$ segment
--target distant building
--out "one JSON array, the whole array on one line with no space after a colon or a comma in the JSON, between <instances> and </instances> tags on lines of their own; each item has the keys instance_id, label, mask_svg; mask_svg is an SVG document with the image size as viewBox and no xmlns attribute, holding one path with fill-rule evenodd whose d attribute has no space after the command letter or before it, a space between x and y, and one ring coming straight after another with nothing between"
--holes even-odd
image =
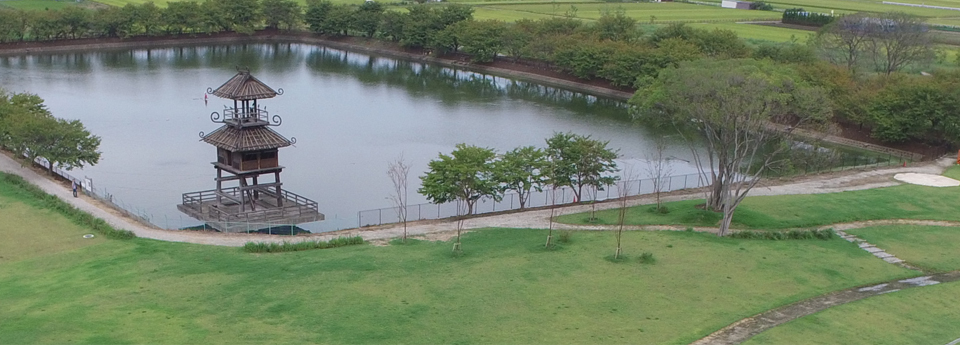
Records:
<instances>
[{"instance_id":1,"label":"distant building","mask_svg":"<svg viewBox=\"0 0 960 345\"><path fill-rule=\"evenodd\" d=\"M744 9L748 10L751 9L752 2L744 1L722 0L721 3L721 8Z\"/></svg>"}]
</instances>

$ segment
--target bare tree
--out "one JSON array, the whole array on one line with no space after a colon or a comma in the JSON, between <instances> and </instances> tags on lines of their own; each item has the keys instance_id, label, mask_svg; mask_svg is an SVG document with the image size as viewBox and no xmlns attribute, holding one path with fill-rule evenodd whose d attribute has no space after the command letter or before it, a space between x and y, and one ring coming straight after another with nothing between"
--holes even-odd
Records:
<instances>
[{"instance_id":1,"label":"bare tree","mask_svg":"<svg viewBox=\"0 0 960 345\"><path fill-rule=\"evenodd\" d=\"M621 242L622 244L622 236L627 208L629 192L631 190L633 182L636 178L633 172L633 166L627 166L624 171L624 175L621 180L618 190L618 203L619 207L618 222L618 229L616 237L616 249L614 257L615 259L619 259L622 252Z\"/></svg>"},{"instance_id":2,"label":"bare tree","mask_svg":"<svg viewBox=\"0 0 960 345\"><path fill-rule=\"evenodd\" d=\"M664 138L658 137L655 141L655 150L652 155L648 155L647 159L649 163L645 166L648 176L652 177L653 190L656 200L656 211L661 213L662 207L661 195L665 188L665 182L669 176L673 174L673 167L669 157L665 157L666 145Z\"/></svg>"},{"instance_id":3,"label":"bare tree","mask_svg":"<svg viewBox=\"0 0 960 345\"><path fill-rule=\"evenodd\" d=\"M913 63L923 63L931 61L935 58L935 51L929 29L923 18L901 12L889 12L880 14L875 18L871 18L871 39L868 44L874 63L876 71L888 74L898 71L907 65Z\"/></svg>"},{"instance_id":4,"label":"bare tree","mask_svg":"<svg viewBox=\"0 0 960 345\"><path fill-rule=\"evenodd\" d=\"M925 63L933 60L936 55L929 27L924 23L924 18L900 12L888 12L886 13L860 13L843 16L822 28L810 42L820 55L835 64L844 66L855 72L866 58L872 63L875 71L889 74L900 70L907 65L915 63Z\"/></svg>"},{"instance_id":5,"label":"bare tree","mask_svg":"<svg viewBox=\"0 0 960 345\"><path fill-rule=\"evenodd\" d=\"M403 227L402 244L407 238L407 203L408 177L410 168L409 164L405 161L403 153L394 161L389 162L387 173L393 185L393 193L388 197L394 203L397 208L397 215Z\"/></svg>"},{"instance_id":6,"label":"bare tree","mask_svg":"<svg viewBox=\"0 0 960 345\"><path fill-rule=\"evenodd\" d=\"M809 42L821 56L836 65L846 66L850 71L855 71L861 59L866 52L871 31L867 15L863 13L857 13L839 17L833 22L820 29Z\"/></svg>"}]
</instances>

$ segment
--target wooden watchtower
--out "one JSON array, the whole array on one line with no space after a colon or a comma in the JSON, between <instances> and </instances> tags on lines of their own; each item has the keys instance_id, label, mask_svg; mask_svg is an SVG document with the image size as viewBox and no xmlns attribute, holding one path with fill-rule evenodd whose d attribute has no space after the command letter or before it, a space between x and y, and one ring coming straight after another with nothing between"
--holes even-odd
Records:
<instances>
[{"instance_id":1,"label":"wooden watchtower","mask_svg":"<svg viewBox=\"0 0 960 345\"><path fill-rule=\"evenodd\" d=\"M253 231L279 225L287 225L324 220L324 215L320 213L316 202L283 189L280 175L284 167L279 165L278 149L295 144L296 138L288 139L270 128L281 124L282 120L279 115L271 115L257 101L272 98L283 93L281 88L277 92L254 77L247 70L239 73L215 90L209 88L206 93L234 101L231 107L226 105L221 114L216 112L211 114L211 122L224 124L209 134L200 133L201 140L217 147L217 160L211 163L216 170L216 189L183 194L182 204L177 206L179 210L223 232Z\"/></svg>"}]
</instances>

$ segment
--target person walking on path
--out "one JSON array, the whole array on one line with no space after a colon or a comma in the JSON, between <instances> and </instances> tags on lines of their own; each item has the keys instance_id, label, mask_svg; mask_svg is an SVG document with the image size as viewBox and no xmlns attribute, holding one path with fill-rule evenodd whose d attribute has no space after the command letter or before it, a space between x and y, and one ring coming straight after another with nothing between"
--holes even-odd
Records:
<instances>
[{"instance_id":1,"label":"person walking on path","mask_svg":"<svg viewBox=\"0 0 960 345\"><path fill-rule=\"evenodd\" d=\"M76 180L73 180L72 183L72 189L73 197L78 197L78 184Z\"/></svg>"}]
</instances>

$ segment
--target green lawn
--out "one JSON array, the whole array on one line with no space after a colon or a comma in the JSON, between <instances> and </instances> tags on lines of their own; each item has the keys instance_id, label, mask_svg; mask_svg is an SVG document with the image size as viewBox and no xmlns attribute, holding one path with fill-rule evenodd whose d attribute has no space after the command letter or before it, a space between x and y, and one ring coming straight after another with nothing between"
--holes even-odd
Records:
<instances>
[{"instance_id":1,"label":"green lawn","mask_svg":"<svg viewBox=\"0 0 960 345\"><path fill-rule=\"evenodd\" d=\"M3 239L0 243L0 265L32 257L39 257L50 254L67 251L85 246L102 243L104 240L99 236L89 239L83 239L83 235L95 232L79 226L57 213L50 210L40 210L35 207L33 198L28 194L1 181L0 186L3 190L3 196L0 196L0 234L3 234Z\"/></svg>"},{"instance_id":2,"label":"green lawn","mask_svg":"<svg viewBox=\"0 0 960 345\"><path fill-rule=\"evenodd\" d=\"M864 344L876 345L925 344L946 344L960 337L960 307L960 282L947 283L905 290L874 297L831 308L821 312L795 320L759 334L743 344L748 345L771 344L792 344L800 342L804 344L845 344L849 345Z\"/></svg>"},{"instance_id":3,"label":"green lawn","mask_svg":"<svg viewBox=\"0 0 960 345\"><path fill-rule=\"evenodd\" d=\"M956 205L960 204L960 187L940 188L904 184L892 187L836 193L783 196L767 196L747 197L737 209L732 223L735 228L772 230L811 227L836 223L866 220L893 219L901 218L907 219L946 220L960 221L960 215ZM633 225L645 225L660 224L694 226L716 226L721 218L719 213L701 210L695 206L702 204L702 199L667 203L669 214L656 214L649 211L650 205L633 207L628 210L625 223ZM573 224L588 224L589 213L562 215L557 221ZM596 212L599 219L595 224L616 224L618 209ZM949 175L955 175L958 169L952 169Z\"/></svg>"},{"instance_id":4,"label":"green lawn","mask_svg":"<svg viewBox=\"0 0 960 345\"><path fill-rule=\"evenodd\" d=\"M895 226L881 226L851 230L847 231L908 262L923 268L944 272L947 271L960 270L960 228L952 227L897 225Z\"/></svg>"},{"instance_id":5,"label":"green lawn","mask_svg":"<svg viewBox=\"0 0 960 345\"><path fill-rule=\"evenodd\" d=\"M880 261L844 240L764 241L739 240L692 232L629 232L624 235L624 253L634 257L645 251L653 253L658 261L651 265L629 260L616 264L604 258L614 250L613 232L579 232L559 250L543 251L544 230L494 229L467 234L464 238L465 257L451 258L449 242L420 242L382 247L366 246L264 255L248 254L234 248L162 242L144 239L76 241L76 235L86 232L72 227L58 214L38 210L7 184L0 188L3 221L9 224L44 224L44 228L9 226L0 229L4 239L26 239L41 231L58 234L20 242L16 256L0 264L0 344L43 343L355 343L687 343L749 315L826 292L918 274ZM6 254L11 245L0 248Z\"/></svg>"}]
</instances>

